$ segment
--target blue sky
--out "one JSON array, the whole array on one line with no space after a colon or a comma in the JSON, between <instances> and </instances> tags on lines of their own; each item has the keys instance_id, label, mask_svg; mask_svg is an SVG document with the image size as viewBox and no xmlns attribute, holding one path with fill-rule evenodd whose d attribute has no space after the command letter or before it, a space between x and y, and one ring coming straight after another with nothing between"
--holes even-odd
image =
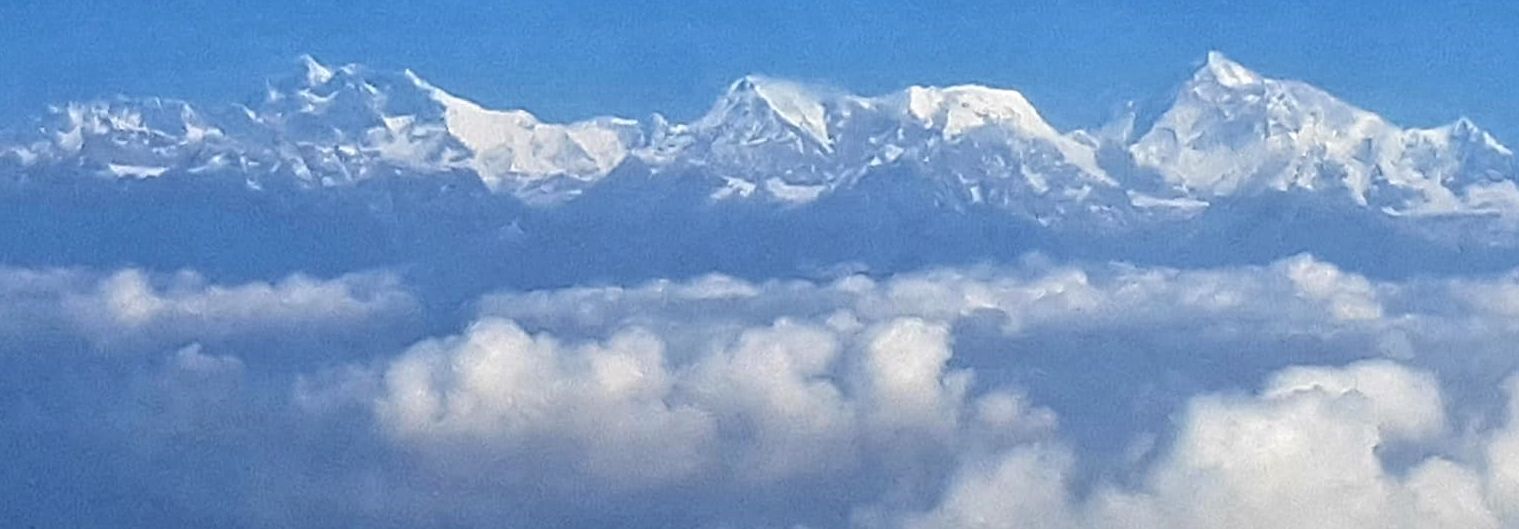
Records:
<instances>
[{"instance_id":1,"label":"blue sky","mask_svg":"<svg viewBox=\"0 0 1519 529\"><path fill-rule=\"evenodd\" d=\"M925 7L919 2L674 2L552 1L387 3L346 1L268 3L163 1L136 2L11 0L0 9L9 36L0 57L0 110L14 116L54 101L119 93L166 95L216 102L254 92L263 78L285 71L298 53L310 52L327 61L414 68L445 88L492 105L525 107L553 120L607 113L638 116L658 111L680 118L698 114L731 78L753 72L827 82L862 92L881 92L912 84L976 82L1020 88L1061 128L1099 122L1124 100L1164 91L1212 48L1269 74L1305 79L1403 123L1428 126L1466 114L1512 143L1519 142L1519 109L1510 95L1519 77L1519 35L1510 30L1519 19L1519 8L1504 2L1313 2L1153 2L1144 8L1116 2L980 2L950 0Z\"/></svg>"}]
</instances>

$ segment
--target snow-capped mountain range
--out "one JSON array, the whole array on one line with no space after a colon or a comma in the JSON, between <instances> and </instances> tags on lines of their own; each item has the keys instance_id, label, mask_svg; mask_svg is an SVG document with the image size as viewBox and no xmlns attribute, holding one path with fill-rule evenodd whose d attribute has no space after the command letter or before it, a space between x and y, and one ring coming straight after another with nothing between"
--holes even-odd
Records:
<instances>
[{"instance_id":1,"label":"snow-capped mountain range","mask_svg":"<svg viewBox=\"0 0 1519 529\"><path fill-rule=\"evenodd\" d=\"M1262 196L1308 196L1378 215L1421 218L1480 215L1501 219L1519 218L1518 173L1512 151L1466 119L1432 129L1403 128L1302 82L1267 78L1212 52L1199 70L1168 96L1101 128L1059 131L1018 91L980 86L916 87L871 98L759 75L736 80L704 116L690 123L672 123L658 115L642 121L607 116L573 123L546 123L524 110L492 110L438 88L410 71L383 72L356 65L332 67L302 56L298 74L271 82L255 103L206 108L167 98L119 99L61 104L0 142L0 171L28 179L92 177L110 180L189 178L239 179L252 191L279 186L301 189L340 188L378 179L418 179L444 174L477 179L488 191L546 209L573 201L622 170L657 178L690 179L711 202L749 201L790 207L849 192L874 174L913 179L933 192L932 202L954 209L1005 209L1046 224L1068 218L1189 218L1217 201Z\"/></svg>"}]
</instances>

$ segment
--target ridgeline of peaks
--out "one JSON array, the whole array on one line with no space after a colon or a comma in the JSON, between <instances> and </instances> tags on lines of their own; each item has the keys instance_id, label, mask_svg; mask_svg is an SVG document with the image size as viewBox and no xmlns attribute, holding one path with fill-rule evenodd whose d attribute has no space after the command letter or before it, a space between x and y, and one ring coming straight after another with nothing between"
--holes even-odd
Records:
<instances>
[{"instance_id":1,"label":"ridgeline of peaks","mask_svg":"<svg viewBox=\"0 0 1519 529\"><path fill-rule=\"evenodd\" d=\"M1515 175L1512 152L1464 118L1448 126L1431 129L1402 129L1369 112L1353 106L1302 82L1267 79L1216 53L1210 53L1204 67L1179 89L1171 106L1127 148L1136 164L1160 174L1172 188L1203 198L1273 190L1323 191L1347 196L1357 204L1396 214L1430 214L1491 211L1506 212L1516 206L1513 179Z\"/></svg>"},{"instance_id":2,"label":"ridgeline of peaks","mask_svg":"<svg viewBox=\"0 0 1519 529\"><path fill-rule=\"evenodd\" d=\"M14 131L0 146L0 171L35 179L93 175L115 179L149 179L169 176L238 178L252 187L339 188L381 178L420 178L442 174L475 177L486 189L540 206L571 201L622 170L694 183L713 201L744 200L797 204L852 190L871 178L908 178L932 191L931 201L954 208L999 207L1045 223L1084 216L1119 219L1140 215L1189 216L1217 200L1265 195L1312 196L1388 215L1418 217L1473 214L1519 215L1514 153L1466 119L1432 129L1404 129L1302 82L1266 78L1215 52L1154 114L1089 131L1062 132L1052 127L1020 92L981 86L917 87L870 98L758 75L737 79L702 118L680 125L656 115L643 121L606 117L570 123L548 123L523 110L492 110L444 91L410 72L379 72L356 65L330 67L303 55L296 75L269 82L262 96L248 104L206 109L170 99L118 99L53 106L30 130Z\"/></svg>"}]
</instances>

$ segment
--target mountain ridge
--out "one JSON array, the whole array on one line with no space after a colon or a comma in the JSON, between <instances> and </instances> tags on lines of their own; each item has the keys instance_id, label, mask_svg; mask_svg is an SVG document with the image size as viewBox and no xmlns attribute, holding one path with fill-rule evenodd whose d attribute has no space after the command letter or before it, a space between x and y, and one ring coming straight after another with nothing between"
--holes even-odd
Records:
<instances>
[{"instance_id":1,"label":"mountain ridge","mask_svg":"<svg viewBox=\"0 0 1519 529\"><path fill-rule=\"evenodd\" d=\"M9 134L14 140L0 144L0 164L34 178L66 171L122 180L150 180L169 174L240 176L251 190L288 183L299 188L343 187L374 179L472 174L488 189L543 208L572 201L633 160L653 174L702 174L710 201L755 200L790 208L850 189L865 175L895 167L929 180L950 206L1074 212L1099 216L1189 218L1220 198L1272 193L1323 194L1374 214L1405 218L1456 215L1519 217L1519 191L1512 151L1464 117L1440 128L1403 128L1301 81L1269 79L1214 51L1154 116L1096 129L1058 130L1018 90L977 85L913 86L873 97L758 75L735 80L704 115L688 123L673 123L657 114L643 120L606 116L565 123L545 122L523 109L490 109L437 87L411 71L374 71L356 64L333 67L302 54L294 74L267 82L261 101L210 109L168 98L120 98L52 106L33 130ZM1066 219L1032 216L1044 225Z\"/></svg>"}]
</instances>

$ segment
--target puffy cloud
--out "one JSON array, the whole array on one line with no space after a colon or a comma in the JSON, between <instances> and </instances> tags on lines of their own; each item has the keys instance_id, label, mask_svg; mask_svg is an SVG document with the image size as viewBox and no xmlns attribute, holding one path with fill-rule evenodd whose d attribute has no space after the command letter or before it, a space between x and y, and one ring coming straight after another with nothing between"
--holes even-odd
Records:
<instances>
[{"instance_id":1,"label":"puffy cloud","mask_svg":"<svg viewBox=\"0 0 1519 529\"><path fill-rule=\"evenodd\" d=\"M1301 255L1281 262L1278 266L1285 269L1287 277L1291 280L1300 295L1326 304L1330 312L1337 320L1372 320L1382 317L1383 311L1374 288L1366 278L1342 272L1336 266Z\"/></svg>"},{"instance_id":2,"label":"puffy cloud","mask_svg":"<svg viewBox=\"0 0 1519 529\"><path fill-rule=\"evenodd\" d=\"M1106 486L1082 502L1069 485L1070 463L1057 451L1037 446L1015 448L993 462L969 459L936 508L924 513L905 517L902 527L949 527L1302 528L1418 528L1499 527L1499 519L1485 501L1482 480L1474 469L1437 456L1425 459L1402 476L1389 472L1377 453L1397 436L1437 434L1443 424L1440 391L1430 375L1385 361L1369 361L1338 368L1294 368L1279 373L1254 396L1211 394L1194 398L1180 422L1174 444L1139 487Z\"/></svg>"},{"instance_id":3,"label":"puffy cloud","mask_svg":"<svg viewBox=\"0 0 1519 529\"><path fill-rule=\"evenodd\" d=\"M566 467L610 486L652 486L699 475L743 482L774 483L792 479L830 479L894 445L929 443L951 452L957 444L996 439L1000 428L1022 429L1027 435L1038 435L1051 421L1008 392L989 393L972 406L965 400L970 376L944 370L951 353L948 327L911 318L891 320L868 330L785 319L737 331L730 340L707 350L671 352L660 337L636 326L619 330L603 341L568 343L548 333L530 334L512 321L488 318L475 323L463 335L420 343L384 369L384 391L376 406L378 415L397 439L430 454L511 457L515 472L562 472ZM980 430L960 429L961 415L978 414ZM544 467L545 446L563 457Z\"/></svg>"},{"instance_id":4,"label":"puffy cloud","mask_svg":"<svg viewBox=\"0 0 1519 529\"><path fill-rule=\"evenodd\" d=\"M417 302L394 275L383 273L357 273L326 280L297 275L273 282L251 282L234 285L215 284L196 273L152 274L139 269L125 269L105 275L81 270L48 270L0 269L0 313L13 316L0 325L0 332L22 338L40 333L78 336L105 348L155 349L189 342L287 334L312 335L336 335L371 329L384 323L416 318Z\"/></svg>"},{"instance_id":5,"label":"puffy cloud","mask_svg":"<svg viewBox=\"0 0 1519 529\"><path fill-rule=\"evenodd\" d=\"M1433 375L1422 372L1412 372L1399 365L1383 361L1367 361L1336 369L1317 367L1295 367L1286 369L1273 376L1263 393L1266 398L1279 399L1302 393L1321 393L1331 396L1356 396L1368 407L1363 414L1373 421L1381 434L1412 439L1423 439L1439 434L1445 428L1444 403Z\"/></svg>"},{"instance_id":6,"label":"puffy cloud","mask_svg":"<svg viewBox=\"0 0 1519 529\"><path fill-rule=\"evenodd\" d=\"M1456 297L1476 311L1510 315L1519 315L1519 274L1512 274L1494 279L1482 280L1458 279L1452 281Z\"/></svg>"},{"instance_id":7,"label":"puffy cloud","mask_svg":"<svg viewBox=\"0 0 1519 529\"><path fill-rule=\"evenodd\" d=\"M747 329L729 346L698 363L691 385L692 398L741 435L732 441L733 467L738 478L755 481L775 481L799 474L823 474L853 465L851 445L856 429L856 414L840 388L830 377L840 354L841 338L824 328L783 320L769 326Z\"/></svg>"},{"instance_id":8,"label":"puffy cloud","mask_svg":"<svg viewBox=\"0 0 1519 529\"><path fill-rule=\"evenodd\" d=\"M1193 400L1170 458L1159 467L1152 486L1163 510L1181 527L1320 527L1327 528L1392 527L1413 523L1422 513L1405 511L1414 494L1386 472L1375 451L1393 434L1428 434L1440 426L1438 389L1425 376L1391 364L1373 363L1338 369L1293 370L1282 374L1253 400L1213 396ZM1413 409L1399 408L1412 403Z\"/></svg>"},{"instance_id":9,"label":"puffy cloud","mask_svg":"<svg viewBox=\"0 0 1519 529\"><path fill-rule=\"evenodd\" d=\"M435 443L473 455L507 453L529 462L542 455L535 452L566 441L572 454L560 464L612 481L659 481L683 477L703 467L712 457L708 449L714 426L708 414L691 406L667 404L672 379L664 364L663 343L648 333L630 329L603 342L566 347L550 336L530 334L504 320L484 320L473 325L465 335L417 345L385 372L386 393L378 408L383 420L399 437Z\"/></svg>"},{"instance_id":10,"label":"puffy cloud","mask_svg":"<svg viewBox=\"0 0 1519 529\"><path fill-rule=\"evenodd\" d=\"M958 408L969 383L966 372L945 376L945 367L952 355L948 328L945 324L931 323L915 318L900 318L883 324L869 336L864 357L861 361L865 384L872 405L870 420L883 428L914 430L918 433L932 433L953 428L959 412Z\"/></svg>"},{"instance_id":11,"label":"puffy cloud","mask_svg":"<svg viewBox=\"0 0 1519 529\"><path fill-rule=\"evenodd\" d=\"M943 503L931 512L906 516L899 524L905 529L991 529L1006 528L1059 529L1080 527L1081 522L1074 512L1069 490L1073 464L1072 456L1063 450L1042 446L1018 447L994 461L980 461L966 467L949 486Z\"/></svg>"},{"instance_id":12,"label":"puffy cloud","mask_svg":"<svg viewBox=\"0 0 1519 529\"><path fill-rule=\"evenodd\" d=\"M1519 378L1511 378L1506 385L1508 395L1506 425L1494 433L1485 448L1485 453L1488 470L1487 480L1491 488L1490 498L1502 512L1511 517L1519 516Z\"/></svg>"}]
</instances>

